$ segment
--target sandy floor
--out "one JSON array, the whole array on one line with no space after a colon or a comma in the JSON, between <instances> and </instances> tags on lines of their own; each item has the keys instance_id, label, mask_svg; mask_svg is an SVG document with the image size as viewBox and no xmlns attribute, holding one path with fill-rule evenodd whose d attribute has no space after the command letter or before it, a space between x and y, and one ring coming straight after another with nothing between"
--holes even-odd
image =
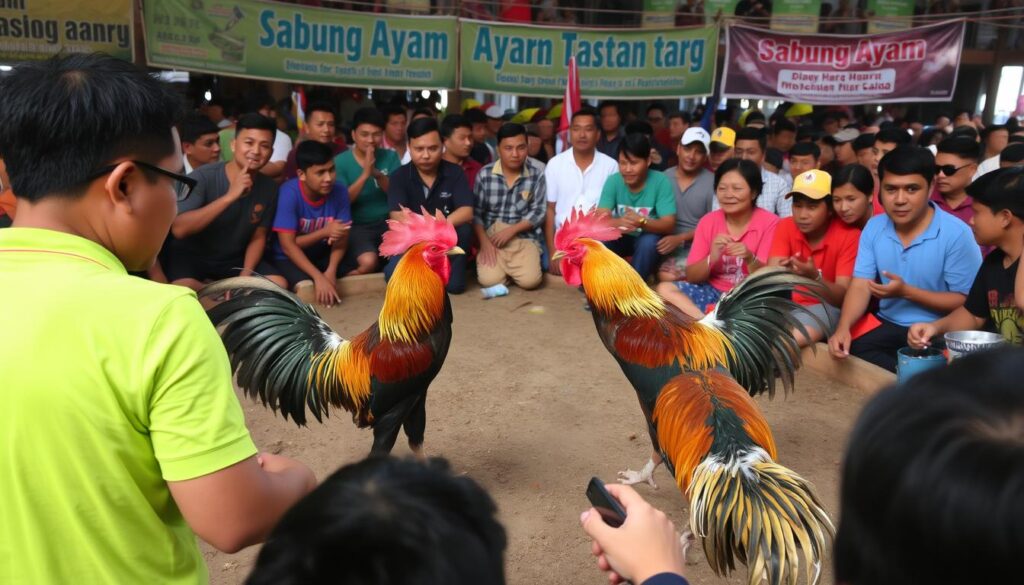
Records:
<instances>
[{"instance_id":1,"label":"sandy floor","mask_svg":"<svg viewBox=\"0 0 1024 585\"><path fill-rule=\"evenodd\" d=\"M508 583L604 584L589 552L589 545L578 525L578 514L588 506L583 490L592 474L613 481L616 471L646 463L650 448L634 392L598 340L590 314L582 310L581 295L559 283L534 292L515 290L507 297L482 301L476 289L453 299L455 321L452 345L446 364L431 388L428 403L427 452L450 459L455 469L469 475L485 486L496 500L510 538L507 559ZM806 370L800 374L797 393L787 399L759 400L776 436L781 462L813 481L832 516L836 510L839 464L847 433L866 396ZM243 399L248 422L259 448L295 457L310 465L320 478L368 453L372 434L355 428L344 412L322 425L299 429L251 401ZM348 338L375 320L382 298L373 294L347 298L341 306L325 312L328 322ZM213 584L243 583L258 551L257 546L232 556L205 549ZM640 485L641 492L683 527L687 518L683 499L665 470L657 471L658 491ZM692 583L741 583L742 574L719 580L703 562L688 569ZM825 564L823 584L832 584L831 563ZM395 455L410 453L400 437Z\"/></svg>"}]
</instances>

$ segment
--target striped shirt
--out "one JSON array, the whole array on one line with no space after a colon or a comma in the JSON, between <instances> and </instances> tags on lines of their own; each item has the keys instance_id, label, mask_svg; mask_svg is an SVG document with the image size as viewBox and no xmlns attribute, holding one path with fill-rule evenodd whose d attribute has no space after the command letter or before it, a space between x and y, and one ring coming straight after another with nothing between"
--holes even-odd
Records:
<instances>
[{"instance_id":1,"label":"striped shirt","mask_svg":"<svg viewBox=\"0 0 1024 585\"><path fill-rule=\"evenodd\" d=\"M527 159L519 176L510 188L502 172L500 160L484 166L477 175L474 190L474 222L483 226L485 230L498 222L512 225L525 220L533 224L533 229L520 233L519 236L535 240L538 244L543 245L542 227L545 219L547 201L544 174L532 160Z\"/></svg>"}]
</instances>

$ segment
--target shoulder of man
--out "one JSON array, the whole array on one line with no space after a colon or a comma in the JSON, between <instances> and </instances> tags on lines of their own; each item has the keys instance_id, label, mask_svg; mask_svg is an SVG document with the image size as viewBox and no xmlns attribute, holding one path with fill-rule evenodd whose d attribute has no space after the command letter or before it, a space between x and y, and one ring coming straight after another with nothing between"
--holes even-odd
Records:
<instances>
[{"instance_id":1,"label":"shoulder of man","mask_svg":"<svg viewBox=\"0 0 1024 585\"><path fill-rule=\"evenodd\" d=\"M208 182L216 179L222 177L226 180L226 168L227 162L223 161L218 161L213 163L207 164L194 169L188 176L198 181Z\"/></svg>"}]
</instances>

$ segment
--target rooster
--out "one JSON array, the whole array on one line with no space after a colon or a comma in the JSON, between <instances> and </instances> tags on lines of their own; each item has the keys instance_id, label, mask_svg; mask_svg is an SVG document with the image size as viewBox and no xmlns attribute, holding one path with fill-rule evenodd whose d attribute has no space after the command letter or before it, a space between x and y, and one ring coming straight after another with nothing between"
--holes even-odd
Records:
<instances>
[{"instance_id":1,"label":"rooster","mask_svg":"<svg viewBox=\"0 0 1024 585\"><path fill-rule=\"evenodd\" d=\"M700 537L709 565L720 576L735 570L737 561L747 564L749 585L756 585L765 577L771 585L799 582L801 548L808 583L816 583L820 575L820 559L835 529L810 485L796 473L776 463L777 453L772 433L751 396L765 392L773 396L777 377L790 392L800 353L791 331L805 329L790 315L795 305L788 296L796 284L813 284L787 272L771 270L756 274L723 297L714 311L698 322L663 301L626 262L600 243L622 236L602 215L575 212L556 235L552 261L558 261L566 283L584 288L600 338L635 388L655 452L641 472L620 472L623 483L653 482L653 471L663 460L690 503L690 532L683 540Z\"/></svg>"},{"instance_id":2,"label":"rooster","mask_svg":"<svg viewBox=\"0 0 1024 585\"><path fill-rule=\"evenodd\" d=\"M321 423L330 406L345 408L359 427L372 427L374 436L371 454L389 454L403 425L412 451L421 458L426 420L425 404L427 389L440 370L448 352L451 337L452 309L445 288L451 271L448 256L465 253L458 247L455 229L441 215L417 214L403 209L401 221L391 220L379 250L384 257L403 254L387 286L384 303L377 322L349 341L342 338L325 323L312 306L304 304L295 295L255 276L231 278L208 285L199 295L210 298L229 293L230 298L208 310L211 319L220 329L238 384L244 392L303 427L306 423L306 408Z\"/></svg>"}]
</instances>

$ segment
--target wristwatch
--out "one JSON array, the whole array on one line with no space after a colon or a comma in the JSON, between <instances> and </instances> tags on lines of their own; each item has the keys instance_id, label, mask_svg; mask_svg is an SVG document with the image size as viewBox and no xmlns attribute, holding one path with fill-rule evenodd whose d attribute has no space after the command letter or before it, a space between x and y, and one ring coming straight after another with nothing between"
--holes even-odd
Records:
<instances>
[{"instance_id":1,"label":"wristwatch","mask_svg":"<svg viewBox=\"0 0 1024 585\"><path fill-rule=\"evenodd\" d=\"M641 227L646 225L648 223L648 219L646 216L642 216L641 220L640 221L640 225Z\"/></svg>"}]
</instances>

